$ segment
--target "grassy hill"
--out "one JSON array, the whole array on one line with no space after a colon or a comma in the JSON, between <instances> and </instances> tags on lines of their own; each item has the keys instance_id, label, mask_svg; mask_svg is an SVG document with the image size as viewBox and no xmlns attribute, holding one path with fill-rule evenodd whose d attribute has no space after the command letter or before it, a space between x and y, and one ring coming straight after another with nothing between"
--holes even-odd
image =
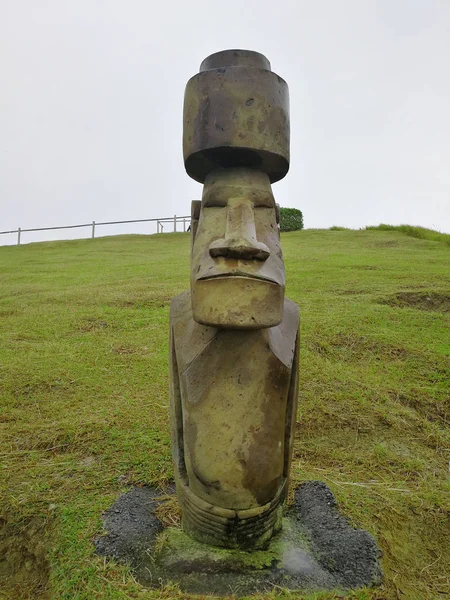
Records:
<instances>
[{"instance_id":1,"label":"grassy hill","mask_svg":"<svg viewBox=\"0 0 450 600\"><path fill-rule=\"evenodd\" d=\"M189 234L128 236L0 248L0 454L1 458L0 537L0 597L75 600L178 597L176 590L156 592L141 589L126 568L94 556L92 538L101 531L101 513L129 486L147 483L165 485L172 477L168 413L168 319L170 298L188 288ZM447 243L414 238L397 231L310 231L282 234L288 281L287 295L299 304L302 312L300 401L292 476L294 484L306 479L322 479L333 489L342 510L354 524L373 532L383 550L384 587L346 595L351 599L432 599L449 597L450 529L449 525L450 299L450 249ZM334 594L305 596L276 590L271 597L332 599ZM176 504L171 498L164 517L177 520Z\"/></svg>"}]
</instances>

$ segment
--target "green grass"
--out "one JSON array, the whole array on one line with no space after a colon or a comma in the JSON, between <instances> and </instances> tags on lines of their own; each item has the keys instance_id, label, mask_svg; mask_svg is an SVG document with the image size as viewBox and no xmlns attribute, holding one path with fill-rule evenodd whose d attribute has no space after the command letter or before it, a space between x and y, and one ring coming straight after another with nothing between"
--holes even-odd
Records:
<instances>
[{"instance_id":1,"label":"green grass","mask_svg":"<svg viewBox=\"0 0 450 600\"><path fill-rule=\"evenodd\" d=\"M172 477L168 411L168 323L170 298L188 288L189 234L148 236L126 236L0 248L0 421L1 495L0 546L16 572L0 561L0 587L7 598L70 600L185 597L173 589L155 592L142 589L127 568L98 558L93 552L92 538L101 531L101 515L128 486L146 483L165 485ZM294 484L306 479L322 479L332 488L344 513L358 526L373 532L382 548L385 582L381 589L358 591L345 597L360 600L444 598L449 592L449 507L450 250L447 245L403 235L400 230L293 231L282 236L288 278L287 295L299 304L302 312L300 401L292 476ZM336 598L336 594L304 595L277 591L265 598Z\"/></svg>"},{"instance_id":2,"label":"green grass","mask_svg":"<svg viewBox=\"0 0 450 600\"><path fill-rule=\"evenodd\" d=\"M421 239L438 242L443 242L450 246L450 234L443 233L430 229L417 226L405 225L399 225L395 226L391 225L381 224L377 226L367 226L365 230L392 231L397 231L416 238Z\"/></svg>"}]
</instances>

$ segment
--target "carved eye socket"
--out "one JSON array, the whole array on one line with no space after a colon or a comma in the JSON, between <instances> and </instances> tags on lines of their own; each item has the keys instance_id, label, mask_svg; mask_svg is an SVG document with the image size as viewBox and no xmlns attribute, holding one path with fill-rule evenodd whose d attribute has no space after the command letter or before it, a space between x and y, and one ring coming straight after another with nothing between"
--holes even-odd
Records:
<instances>
[{"instance_id":1,"label":"carved eye socket","mask_svg":"<svg viewBox=\"0 0 450 600\"><path fill-rule=\"evenodd\" d=\"M278 203L275 204L276 214L276 222L279 226L280 222L280 207Z\"/></svg>"}]
</instances>

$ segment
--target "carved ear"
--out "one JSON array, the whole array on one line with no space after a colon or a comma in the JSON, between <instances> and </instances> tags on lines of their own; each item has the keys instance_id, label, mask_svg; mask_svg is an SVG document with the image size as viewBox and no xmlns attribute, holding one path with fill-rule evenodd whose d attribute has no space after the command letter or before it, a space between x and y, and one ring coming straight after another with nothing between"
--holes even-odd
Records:
<instances>
[{"instance_id":1,"label":"carved ear","mask_svg":"<svg viewBox=\"0 0 450 600\"><path fill-rule=\"evenodd\" d=\"M276 221L279 226L280 223L280 206L277 202L275 205L276 215Z\"/></svg>"},{"instance_id":2,"label":"carved ear","mask_svg":"<svg viewBox=\"0 0 450 600\"><path fill-rule=\"evenodd\" d=\"M201 209L201 201L193 200L191 203L191 238L193 244L195 237L196 233Z\"/></svg>"}]
</instances>

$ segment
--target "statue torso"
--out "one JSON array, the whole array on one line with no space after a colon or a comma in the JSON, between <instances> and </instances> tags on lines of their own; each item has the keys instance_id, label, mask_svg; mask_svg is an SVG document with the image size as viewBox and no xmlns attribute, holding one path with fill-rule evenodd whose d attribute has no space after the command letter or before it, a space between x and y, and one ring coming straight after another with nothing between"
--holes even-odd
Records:
<instances>
[{"instance_id":1,"label":"statue torso","mask_svg":"<svg viewBox=\"0 0 450 600\"><path fill-rule=\"evenodd\" d=\"M286 437L290 435L292 423L291 413L296 407L296 388L293 370L299 319L298 307L291 301L285 299L283 320L280 325L268 329L248 330L219 329L198 324L192 318L190 293L186 292L173 299L171 307L172 343L179 393L179 413L182 420L183 439L178 441L183 458L190 489L199 497L218 506L240 510L263 505L272 500L287 474Z\"/></svg>"}]
</instances>

